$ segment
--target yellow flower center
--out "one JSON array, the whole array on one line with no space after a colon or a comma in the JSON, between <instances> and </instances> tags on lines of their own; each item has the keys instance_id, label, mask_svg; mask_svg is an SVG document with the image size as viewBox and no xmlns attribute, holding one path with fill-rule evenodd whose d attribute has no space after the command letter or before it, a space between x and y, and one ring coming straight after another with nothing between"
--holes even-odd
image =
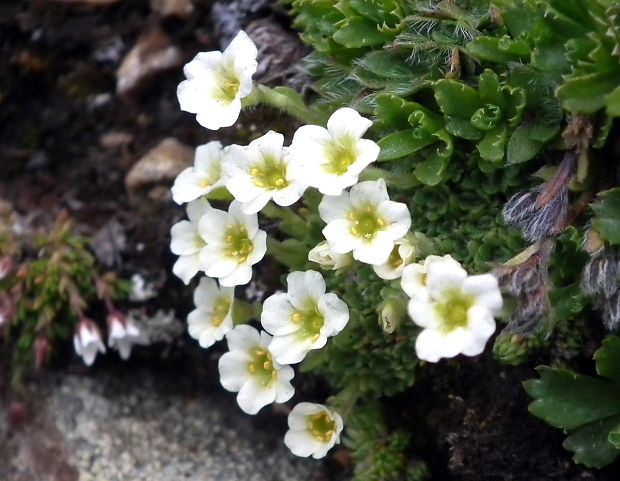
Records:
<instances>
[{"instance_id":1,"label":"yellow flower center","mask_svg":"<svg viewBox=\"0 0 620 481\"><path fill-rule=\"evenodd\" d=\"M225 237L226 246L225 253L228 257L235 259L240 264L246 261L248 257L252 252L254 247L252 241L249 239L246 228L242 225L237 224L235 225L232 224L227 226Z\"/></svg>"},{"instance_id":2,"label":"yellow flower center","mask_svg":"<svg viewBox=\"0 0 620 481\"><path fill-rule=\"evenodd\" d=\"M232 66L222 66L219 72L219 82L214 97L221 102L226 103L232 103L235 99L239 91L240 83L238 78L234 72Z\"/></svg>"},{"instance_id":3,"label":"yellow flower center","mask_svg":"<svg viewBox=\"0 0 620 481\"><path fill-rule=\"evenodd\" d=\"M330 173L341 175L346 173L351 165L357 160L357 155L355 147L356 139L348 137L344 137L328 143L325 147L325 155L329 161L325 169Z\"/></svg>"},{"instance_id":4,"label":"yellow flower center","mask_svg":"<svg viewBox=\"0 0 620 481\"><path fill-rule=\"evenodd\" d=\"M261 383L264 387L270 386L277 378L277 371L274 367L272 357L269 351L259 346L257 346L250 352L251 360L248 364L248 370L252 376L258 378Z\"/></svg>"},{"instance_id":5,"label":"yellow flower center","mask_svg":"<svg viewBox=\"0 0 620 481\"><path fill-rule=\"evenodd\" d=\"M359 210L349 212L347 217L350 222L350 230L351 234L369 240L378 232L382 230L386 224L382 218L378 216L375 210L372 206L367 206L366 208Z\"/></svg>"},{"instance_id":6,"label":"yellow flower center","mask_svg":"<svg viewBox=\"0 0 620 481\"><path fill-rule=\"evenodd\" d=\"M228 297L220 297L215 301L213 309L212 325L216 327L220 326L228 314L232 303Z\"/></svg>"},{"instance_id":7,"label":"yellow flower center","mask_svg":"<svg viewBox=\"0 0 620 481\"><path fill-rule=\"evenodd\" d=\"M296 324L300 325L300 329L296 333L299 339L304 340L310 339L314 341L320 336L320 332L324 324L324 318L315 303L309 301L307 307L303 310L297 310L292 315L292 321Z\"/></svg>"},{"instance_id":8,"label":"yellow flower center","mask_svg":"<svg viewBox=\"0 0 620 481\"><path fill-rule=\"evenodd\" d=\"M465 295L458 289L451 289L443 293L442 299L434 304L434 308L442 323L440 328L444 333L448 333L458 328L466 327L468 324L468 310L473 304L473 298Z\"/></svg>"},{"instance_id":9,"label":"yellow flower center","mask_svg":"<svg viewBox=\"0 0 620 481\"><path fill-rule=\"evenodd\" d=\"M279 159L271 157L265 157L262 164L254 167L249 171L256 186L269 190L278 190L286 188L289 185L287 179L286 181L287 171L286 164Z\"/></svg>"},{"instance_id":10,"label":"yellow flower center","mask_svg":"<svg viewBox=\"0 0 620 481\"><path fill-rule=\"evenodd\" d=\"M329 442L336 431L336 422L325 412L324 411L308 416L307 425L308 431L319 441L323 443Z\"/></svg>"}]
</instances>

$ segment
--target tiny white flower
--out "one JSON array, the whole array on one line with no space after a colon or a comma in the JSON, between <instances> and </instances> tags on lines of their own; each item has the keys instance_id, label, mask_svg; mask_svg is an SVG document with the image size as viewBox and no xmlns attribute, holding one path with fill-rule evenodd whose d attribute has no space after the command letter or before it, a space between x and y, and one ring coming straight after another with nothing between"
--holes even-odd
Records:
<instances>
[{"instance_id":1,"label":"tiny white flower","mask_svg":"<svg viewBox=\"0 0 620 481\"><path fill-rule=\"evenodd\" d=\"M288 423L289 429L285 435L284 442L293 454L302 457L311 456L316 459L323 458L334 445L340 442L340 434L343 428L343 421L340 415L321 404L303 402L296 405L288 416Z\"/></svg>"},{"instance_id":2,"label":"tiny white flower","mask_svg":"<svg viewBox=\"0 0 620 481\"><path fill-rule=\"evenodd\" d=\"M483 351L487 341L494 332L496 327L494 318L502 308L502 299L496 278L490 274L470 276L457 262L436 261L428 263L425 283L428 296L413 297L408 306L408 311L415 324L425 329L417 336L415 348L418 358L431 362L436 362L442 358L451 358L461 353L467 356L476 356Z\"/></svg>"},{"instance_id":3,"label":"tiny white flower","mask_svg":"<svg viewBox=\"0 0 620 481\"><path fill-rule=\"evenodd\" d=\"M426 283L429 266L434 263L446 263L451 264L454 269L460 268L460 264L449 255L440 256L430 255L425 258L424 263L416 263L405 266L402 273L401 286L404 292L411 298L415 298L428 299L428 293Z\"/></svg>"},{"instance_id":4,"label":"tiny white flower","mask_svg":"<svg viewBox=\"0 0 620 481\"><path fill-rule=\"evenodd\" d=\"M184 66L184 73L187 79L179 84L177 91L177 96L182 110L197 114L196 118L199 124L211 130L217 130L221 127L228 127L234 124L238 117L241 109L241 99L249 95L252 89L252 78L257 68L257 48L246 32L240 31L227 48L223 52L217 51L201 52L196 55L193 60Z\"/></svg>"},{"instance_id":5,"label":"tiny white flower","mask_svg":"<svg viewBox=\"0 0 620 481\"><path fill-rule=\"evenodd\" d=\"M131 276L130 280L131 284L131 290L129 294L129 300L135 302L143 302L150 299L154 298L157 294L157 290L152 282L147 282L143 276L138 273L136 273Z\"/></svg>"},{"instance_id":6,"label":"tiny white flower","mask_svg":"<svg viewBox=\"0 0 620 481\"><path fill-rule=\"evenodd\" d=\"M105 346L102 340L100 331L96 324L91 319L82 318L78 324L73 339L75 352L82 358L84 363L88 366L92 365L98 352L103 354L106 351Z\"/></svg>"},{"instance_id":7,"label":"tiny white flower","mask_svg":"<svg viewBox=\"0 0 620 481\"><path fill-rule=\"evenodd\" d=\"M309 251L308 255L308 259L313 262L318 263L323 268L330 270L339 270L352 264L353 258L350 253L338 254L331 249L327 241L322 241Z\"/></svg>"},{"instance_id":8,"label":"tiny white flower","mask_svg":"<svg viewBox=\"0 0 620 481\"><path fill-rule=\"evenodd\" d=\"M203 215L199 223L199 232L207 243L206 247L199 252L200 263L207 276L219 279L221 285L228 287L246 284L250 281L252 274L252 266L261 260L266 252L266 233L258 228L258 219L256 214L246 215L241 210L241 204L234 200L230 205L228 212L212 209Z\"/></svg>"},{"instance_id":9,"label":"tiny white flower","mask_svg":"<svg viewBox=\"0 0 620 481\"><path fill-rule=\"evenodd\" d=\"M322 231L333 252L343 254L351 251L354 258L359 261L370 264L383 264L387 261L394 246L395 241L403 237L408 231L411 224L411 218L406 204L390 201L384 179L361 182L351 188L350 192L344 192L339 196L325 196L319 205L319 213L321 217L328 225Z\"/></svg>"},{"instance_id":10,"label":"tiny white flower","mask_svg":"<svg viewBox=\"0 0 620 481\"><path fill-rule=\"evenodd\" d=\"M232 306L234 299L234 288L230 287L218 287L217 282L214 280L206 277L202 277L199 284L195 290L193 298L196 308L188 314L188 330L191 337L199 341L200 346L204 348L208 348L216 342L221 340L233 327L232 313Z\"/></svg>"},{"instance_id":11,"label":"tiny white flower","mask_svg":"<svg viewBox=\"0 0 620 481\"><path fill-rule=\"evenodd\" d=\"M415 256L415 248L413 243L409 237L406 236L394 242L394 246L386 262L379 265L373 265L374 272L381 278L387 280L393 280L399 278L403 273L404 268L414 260Z\"/></svg>"},{"instance_id":12,"label":"tiny white flower","mask_svg":"<svg viewBox=\"0 0 620 481\"><path fill-rule=\"evenodd\" d=\"M206 213L213 210L205 199L201 198L189 203L186 208L189 220L183 220L173 225L171 229L171 251L180 257L173 266L173 273L183 281L187 285L190 281L201 269L201 265L199 257L201 252L205 249L206 245L205 238L199 233L199 221Z\"/></svg>"},{"instance_id":13,"label":"tiny white flower","mask_svg":"<svg viewBox=\"0 0 620 481\"><path fill-rule=\"evenodd\" d=\"M318 272L310 270L305 272L292 272L287 277L288 293L276 293L264 301L261 322L264 328L274 336L269 346L269 350L280 364L292 364L301 362L310 350L322 348L327 343L327 338L338 334L346 325L349 319L349 311L347 305L333 293L326 293L326 285L322 275Z\"/></svg>"},{"instance_id":14,"label":"tiny white flower","mask_svg":"<svg viewBox=\"0 0 620 481\"><path fill-rule=\"evenodd\" d=\"M137 344L141 345L146 343L138 328L132 320L127 318L119 312L112 312L107 316L108 332L108 347L119 351L120 357L124 360L129 359L133 345Z\"/></svg>"},{"instance_id":15,"label":"tiny white flower","mask_svg":"<svg viewBox=\"0 0 620 481\"><path fill-rule=\"evenodd\" d=\"M279 403L285 402L293 396L294 390L290 382L294 375L293 369L289 366L283 366L273 359L267 347L272 337L264 332L259 333L256 329L247 325L237 325L226 335L229 351L221 356L218 365L221 385L227 390L233 392L238 392L237 401L241 409L248 414L255 414L264 406L274 402Z\"/></svg>"},{"instance_id":16,"label":"tiny white flower","mask_svg":"<svg viewBox=\"0 0 620 481\"><path fill-rule=\"evenodd\" d=\"M373 122L363 117L353 109L344 107L338 110L332 114L327 123L327 129L314 125L306 125L301 127L295 132L291 147L291 154L295 159L293 176L307 185L317 188L322 193L328 195L339 195L345 188L356 184L362 170L377 159L380 149L376 143L370 140L361 138Z\"/></svg>"},{"instance_id":17,"label":"tiny white flower","mask_svg":"<svg viewBox=\"0 0 620 481\"><path fill-rule=\"evenodd\" d=\"M242 203L242 211L247 214L253 214L259 212L272 198L276 204L283 206L290 206L298 200L306 189L306 185L293 180L290 175L289 166L291 158L284 146L284 135L270 130L268 133L253 141L249 145L244 147L236 145L230 146L225 159L225 171L228 178L226 186L235 199Z\"/></svg>"},{"instance_id":18,"label":"tiny white flower","mask_svg":"<svg viewBox=\"0 0 620 481\"><path fill-rule=\"evenodd\" d=\"M222 158L224 149L219 141L213 141L197 147L195 154L194 166L184 169L177 177L171 189L174 202L181 204L190 202L209 193L217 188L225 185L226 178L222 174Z\"/></svg>"}]
</instances>

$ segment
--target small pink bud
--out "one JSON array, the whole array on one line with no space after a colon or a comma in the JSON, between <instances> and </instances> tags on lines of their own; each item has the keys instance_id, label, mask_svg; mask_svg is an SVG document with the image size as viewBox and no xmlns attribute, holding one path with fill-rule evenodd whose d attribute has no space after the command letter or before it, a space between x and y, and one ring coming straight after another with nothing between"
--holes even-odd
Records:
<instances>
[{"instance_id":1,"label":"small pink bud","mask_svg":"<svg viewBox=\"0 0 620 481\"><path fill-rule=\"evenodd\" d=\"M0 281L5 279L14 272L15 265L13 259L9 256L5 256L0 258Z\"/></svg>"},{"instance_id":2,"label":"small pink bud","mask_svg":"<svg viewBox=\"0 0 620 481\"><path fill-rule=\"evenodd\" d=\"M16 314L16 309L17 309L15 301L11 295L5 293L0 295L0 327L1 329L4 325L8 325L14 318Z\"/></svg>"},{"instance_id":3,"label":"small pink bud","mask_svg":"<svg viewBox=\"0 0 620 481\"><path fill-rule=\"evenodd\" d=\"M98 352L105 353L106 349L103 343L100 331L96 324L92 320L85 318L81 318L76 328L76 331L74 337L74 347L77 354L82 357L85 364L89 366L92 365Z\"/></svg>"}]
</instances>

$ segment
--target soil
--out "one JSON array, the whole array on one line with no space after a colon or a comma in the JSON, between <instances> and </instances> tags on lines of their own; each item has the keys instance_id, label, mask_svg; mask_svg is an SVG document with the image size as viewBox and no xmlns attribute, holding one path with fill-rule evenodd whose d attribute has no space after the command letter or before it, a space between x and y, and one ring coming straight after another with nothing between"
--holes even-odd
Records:
<instances>
[{"instance_id":1,"label":"soil","mask_svg":"<svg viewBox=\"0 0 620 481\"><path fill-rule=\"evenodd\" d=\"M148 0L124 0L96 6L97 1L13 1L0 4L0 198L10 201L18 212L50 221L62 210L67 210L78 231L92 237L113 220L127 237L111 267L126 277L136 273L159 283L159 296L150 302L149 309L176 308L181 317L188 311L190 291L170 275L173 258L168 249L170 226L185 214L165 193L170 183L158 191L150 185L145 191L127 192L124 179L131 168L147 151L169 136L191 147L216 139L226 143L245 143L256 130L291 122L265 109L243 114L239 126L213 133L199 126L192 115L179 111L175 89L183 77L181 66L199 51L216 49L237 23L242 27L259 17L281 28L289 28L283 15L259 2L230 2L229 17L211 18L212 1L194 0L194 12L186 18L165 17L153 10ZM391 405L415 431L416 454L428 462L436 480L453 481L551 481L583 481L620 479L620 469L614 467L596 473L575 465L561 446L563 434L527 414L528 399L520 384L535 375L532 368L503 368L487 355L475 360L464 359L426 369L412 391L388 401ZM179 64L148 76L127 94L118 95L116 74L120 64L139 39L157 30L180 52ZM175 345L168 366L192 369L195 345L183 341ZM265 265L261 276L274 286L280 273L277 266ZM216 389L214 358L209 357L210 369L195 369ZM334 479L348 476L342 469L332 469ZM119 370L118 364L108 361L101 369ZM64 364L53 367L58 371L73 368ZM219 2L219 11L228 4Z\"/></svg>"}]
</instances>

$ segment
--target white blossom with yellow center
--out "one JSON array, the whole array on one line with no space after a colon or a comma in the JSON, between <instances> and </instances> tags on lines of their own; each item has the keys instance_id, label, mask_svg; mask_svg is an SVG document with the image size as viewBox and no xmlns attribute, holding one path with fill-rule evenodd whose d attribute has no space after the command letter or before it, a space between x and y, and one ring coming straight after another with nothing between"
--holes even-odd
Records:
<instances>
[{"instance_id":1,"label":"white blossom with yellow center","mask_svg":"<svg viewBox=\"0 0 620 481\"><path fill-rule=\"evenodd\" d=\"M193 298L196 308L188 314L188 331L191 337L197 340L202 348L207 348L211 346L216 342L221 340L233 328L232 311L232 307L234 300L234 287L218 287L217 282L210 278L202 277L199 284L195 290Z\"/></svg>"},{"instance_id":2,"label":"white blossom with yellow center","mask_svg":"<svg viewBox=\"0 0 620 481\"><path fill-rule=\"evenodd\" d=\"M186 209L189 220L183 220L173 225L171 229L171 252L179 256L173 267L173 273L183 281L187 285L190 281L201 269L200 254L206 247L206 240L200 233L198 229L199 222L202 216L208 211L213 210L205 199L198 199L189 203L186 207Z\"/></svg>"},{"instance_id":3,"label":"white blossom with yellow center","mask_svg":"<svg viewBox=\"0 0 620 481\"><path fill-rule=\"evenodd\" d=\"M496 329L495 317L502 308L502 299L496 278L490 274L470 276L457 262L438 261L429 263L426 268L425 284L428 295L412 298L407 309L415 324L424 329L417 337L415 347L418 358L431 362L436 362L442 358L451 358L461 353L467 356L475 356L481 354L487 342Z\"/></svg>"},{"instance_id":4,"label":"white blossom with yellow center","mask_svg":"<svg viewBox=\"0 0 620 481\"><path fill-rule=\"evenodd\" d=\"M294 389L290 382L294 375L293 369L289 366L283 366L273 359L267 347L272 338L265 332L260 333L249 325L237 325L226 335L229 351L221 356L218 365L221 385L227 390L233 392L238 392L237 401L241 409L248 414L256 414L264 406L274 402L279 403L285 402L293 396Z\"/></svg>"},{"instance_id":5,"label":"white blossom with yellow center","mask_svg":"<svg viewBox=\"0 0 620 481\"><path fill-rule=\"evenodd\" d=\"M393 280L399 278L403 273L404 268L414 260L415 256L415 247L409 236L406 236L394 242L394 246L386 262L379 265L373 265L374 272L381 278L387 280Z\"/></svg>"},{"instance_id":6,"label":"white blossom with yellow center","mask_svg":"<svg viewBox=\"0 0 620 481\"><path fill-rule=\"evenodd\" d=\"M325 346L328 337L338 334L346 325L349 319L349 311L347 305L333 293L326 293L326 285L322 275L318 272L310 270L303 272L292 272L287 277L288 293L276 293L265 300L261 316L261 322L265 330L274 336L269 346L270 351L278 362L282 364L294 364L302 361L310 350L319 349Z\"/></svg>"},{"instance_id":7,"label":"white blossom with yellow center","mask_svg":"<svg viewBox=\"0 0 620 481\"><path fill-rule=\"evenodd\" d=\"M328 225L322 231L330 247L335 253L341 254L352 252L354 258L361 262L376 265L384 264L388 259L394 247L396 241L402 238L408 231L411 224L411 218L406 205L389 200L386 186L383 179L361 182L352 187L349 192L344 192L339 196L325 196L319 205L319 213L321 217Z\"/></svg>"},{"instance_id":8,"label":"white blossom with yellow center","mask_svg":"<svg viewBox=\"0 0 620 481\"><path fill-rule=\"evenodd\" d=\"M353 263L353 258L350 253L340 254L334 252L330 247L328 241L322 241L309 251L308 256L308 260L319 264L321 268L329 270L337 270L345 268Z\"/></svg>"},{"instance_id":9,"label":"white blossom with yellow center","mask_svg":"<svg viewBox=\"0 0 620 481\"><path fill-rule=\"evenodd\" d=\"M334 445L340 442L340 437L343 427L342 417L336 412L321 404L303 402L296 405L288 416L288 423L289 429L285 435L284 442L293 454L302 457L307 457L311 456L316 459L323 458Z\"/></svg>"},{"instance_id":10,"label":"white blossom with yellow center","mask_svg":"<svg viewBox=\"0 0 620 481\"><path fill-rule=\"evenodd\" d=\"M226 186L229 191L242 205L242 211L247 214L253 214L259 211L272 199L277 204L283 206L289 206L298 201L307 186L292 179L289 170L290 157L284 146L284 135L270 131L261 137L253 141L246 147L234 145L230 147L226 155L225 164L225 171L228 178Z\"/></svg>"},{"instance_id":11,"label":"white blossom with yellow center","mask_svg":"<svg viewBox=\"0 0 620 481\"><path fill-rule=\"evenodd\" d=\"M344 189L357 183L361 171L377 159L380 149L378 145L371 140L361 138L372 124L370 120L363 117L353 109L346 107L338 110L332 114L327 123L327 129L316 125L306 125L299 128L294 135L290 150L295 161L292 167L292 175L302 183L316 188L322 193L328 195L340 195Z\"/></svg>"},{"instance_id":12,"label":"white blossom with yellow center","mask_svg":"<svg viewBox=\"0 0 620 481\"><path fill-rule=\"evenodd\" d=\"M206 247L200 251L199 256L200 264L207 276L219 279L221 285L227 287L247 284L252 276L252 266L261 260L266 252L266 232L259 229L257 215L246 215L241 210L241 204L234 200L230 205L228 212L216 209L211 209L200 219L198 227L200 233L207 243Z\"/></svg>"},{"instance_id":13,"label":"white blossom with yellow center","mask_svg":"<svg viewBox=\"0 0 620 481\"><path fill-rule=\"evenodd\" d=\"M177 176L171 190L173 199L177 204L181 204L192 201L206 195L217 188L225 185L226 178L222 174L222 158L224 149L219 141L213 141L206 144L198 146L195 153L194 165L185 169Z\"/></svg>"},{"instance_id":14,"label":"white blossom with yellow center","mask_svg":"<svg viewBox=\"0 0 620 481\"><path fill-rule=\"evenodd\" d=\"M428 255L425 259L423 263L415 263L405 266L402 273L401 286L404 292L411 298L415 298L428 299L428 292L426 282L429 266L434 263L447 263L452 265L454 269L460 268L460 264L449 255L440 256L434 255Z\"/></svg>"},{"instance_id":15,"label":"white blossom with yellow center","mask_svg":"<svg viewBox=\"0 0 620 481\"><path fill-rule=\"evenodd\" d=\"M199 52L193 60L184 66L184 73L187 79L180 83L177 90L177 96L182 110L197 114L196 118L199 124L211 130L217 130L222 127L228 127L234 124L239 116L241 108L241 99L249 95L252 89L252 78L257 68L257 47L245 32L240 31L224 51Z\"/></svg>"}]
</instances>

